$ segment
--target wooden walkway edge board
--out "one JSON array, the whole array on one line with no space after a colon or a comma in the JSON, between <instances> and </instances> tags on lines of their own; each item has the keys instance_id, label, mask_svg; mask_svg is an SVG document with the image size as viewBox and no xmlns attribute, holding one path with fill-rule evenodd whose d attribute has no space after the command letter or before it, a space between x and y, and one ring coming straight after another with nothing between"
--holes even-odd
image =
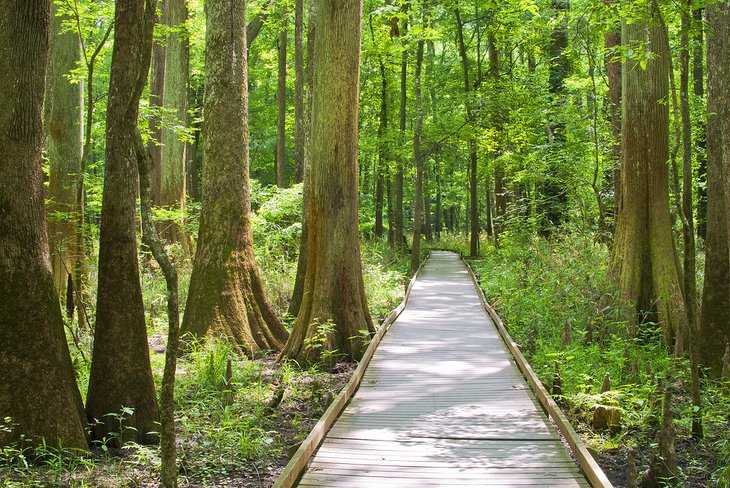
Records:
<instances>
[{"instance_id":1,"label":"wooden walkway edge board","mask_svg":"<svg viewBox=\"0 0 730 488\"><path fill-rule=\"evenodd\" d=\"M404 310L414 284L424 264L428 260L428 256L410 280L403 301L391 313L381 325L369 345L349 381L330 405L298 449L274 484L272 488L290 488L296 485L298 479L306 467L312 455L319 446L332 425L348 403L359 386L368 365L375 351L386 332Z\"/></svg>"},{"instance_id":2,"label":"wooden walkway edge board","mask_svg":"<svg viewBox=\"0 0 730 488\"><path fill-rule=\"evenodd\" d=\"M469 263L462 257L476 288L484 308L494 322L499 332L523 375L538 398L544 410L554 421L558 429L569 445L583 473L594 488L614 488L611 483L594 458L589 452L563 412L549 394L509 334L504 324L486 299L477 279Z\"/></svg>"}]
</instances>

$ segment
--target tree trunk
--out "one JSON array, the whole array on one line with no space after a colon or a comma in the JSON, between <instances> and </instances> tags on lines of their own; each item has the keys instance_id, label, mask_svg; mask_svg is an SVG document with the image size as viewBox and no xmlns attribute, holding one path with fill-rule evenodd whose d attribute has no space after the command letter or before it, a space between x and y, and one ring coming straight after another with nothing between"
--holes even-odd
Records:
<instances>
[{"instance_id":1,"label":"tree trunk","mask_svg":"<svg viewBox=\"0 0 730 488\"><path fill-rule=\"evenodd\" d=\"M383 221L384 180L384 174L388 159L388 141L386 140L388 129L388 121L387 78L385 65L381 57L379 61L379 66L381 78L381 104L379 117L378 138L378 154L375 208L375 236L379 239L383 234L384 230Z\"/></svg>"},{"instance_id":2,"label":"tree trunk","mask_svg":"<svg viewBox=\"0 0 730 488\"><path fill-rule=\"evenodd\" d=\"M304 71L304 44L303 40L304 20L304 13L303 8L304 0L295 0L295 93L294 108L295 112L294 116L295 120L294 167L294 179L296 183L302 182L304 170L304 146L305 142L304 99L305 69Z\"/></svg>"},{"instance_id":3,"label":"tree trunk","mask_svg":"<svg viewBox=\"0 0 730 488\"><path fill-rule=\"evenodd\" d=\"M613 183L614 203L613 208L607 211L607 217L614 221L612 227L615 231L615 220L620 206L621 194L621 77L622 70L621 57L617 51L621 44L621 31L619 25L604 36L604 46L607 52L605 59L605 66L608 82L609 106L612 135L611 155L613 160L611 171L606 179ZM605 3L611 3L615 0L604 0Z\"/></svg>"},{"instance_id":4,"label":"tree trunk","mask_svg":"<svg viewBox=\"0 0 730 488\"><path fill-rule=\"evenodd\" d=\"M189 333L196 337L209 336L230 340L245 350L280 349L286 337L286 331L279 321L266 297L254 258L249 179L247 61L245 13L239 2L232 0L209 0L206 4L206 52L205 59L206 85L204 141L204 167L203 194L199 236L181 334Z\"/></svg>"},{"instance_id":5,"label":"tree trunk","mask_svg":"<svg viewBox=\"0 0 730 488\"><path fill-rule=\"evenodd\" d=\"M570 63L565 51L568 47L568 35L567 22L564 16L570 8L567 0L552 0L552 6L555 11L554 27L551 33L548 49L549 60L548 75L548 90L551 96L551 108L548 117L549 130L551 138L549 160L547 164L547 172L542 183L537 187L541 197L538 202L539 222L539 233L544 236L549 236L566 220L568 199L566 186L561 177L560 161L560 152L566 140L565 125L557 114L564 102L564 81L568 77L570 69Z\"/></svg>"},{"instance_id":6,"label":"tree trunk","mask_svg":"<svg viewBox=\"0 0 730 488\"><path fill-rule=\"evenodd\" d=\"M180 224L183 220L186 203L186 153L187 145L178 132L177 127L187 127L189 123L187 110L189 67L188 57L189 53L188 40L185 24L188 16L186 0L166 0L166 23L170 31L166 40L166 45L163 99L167 116L172 117L162 128L162 151L160 205L179 212L178 221L169 221L162 224L164 237L170 242L177 242L181 244L185 255L191 254L188 238Z\"/></svg>"},{"instance_id":7,"label":"tree trunk","mask_svg":"<svg viewBox=\"0 0 730 488\"><path fill-rule=\"evenodd\" d=\"M82 140L80 108L83 104L81 84L71 84L67 78L70 71L76 68L80 60L79 40L75 31L62 31L61 23L68 18L57 16L57 9L52 4L51 15L51 41L48 78L49 90L46 96L46 109L50 111L46 122L47 138L47 154L49 167L48 212L51 216L48 226L48 234L51 253L51 262L55 286L62 298L66 295L68 281L72 282L77 260L84 256L76 247L76 213L80 211L80 203L78 199L79 176L81 171L81 150ZM65 307L70 311L69 318L73 315L74 300L73 295L69 294L69 302Z\"/></svg>"},{"instance_id":8,"label":"tree trunk","mask_svg":"<svg viewBox=\"0 0 730 488\"><path fill-rule=\"evenodd\" d=\"M709 369L714 377L719 377L722 371L722 359L726 344L730 343L730 323L727 318L730 307L730 139L730 101L726 95L730 86L730 74L727 68L730 64L730 6L723 4L709 4L706 10L707 20L707 76L708 90L707 151L707 217L705 279L700 317L699 348L699 360Z\"/></svg>"},{"instance_id":9,"label":"tree trunk","mask_svg":"<svg viewBox=\"0 0 730 488\"><path fill-rule=\"evenodd\" d=\"M669 49L666 31L658 25L657 11L653 7L645 12L646 20L622 25L622 43L625 47L648 39L646 46L652 57L646 63L645 69L638 65L638 60L629 60L622 72L622 110L623 116L622 139L622 198L610 268L610 272L619 286L626 301L635 305L640 319L661 323L665 343L671 347L676 330L681 330L686 322L686 310L680 282L669 211L668 178L668 108L665 102L668 96Z\"/></svg>"},{"instance_id":10,"label":"tree trunk","mask_svg":"<svg viewBox=\"0 0 730 488\"><path fill-rule=\"evenodd\" d=\"M0 371L4 372L0 381L0 413L12 419L12 428L0 430L0 445L8 445L20 440L22 435L32 443L83 449L87 448L84 432L83 406L75 379L51 272L43 184L42 159L42 112L49 33L49 2L41 0L0 0L0 97L5 105L0 114L0 267Z\"/></svg>"},{"instance_id":11,"label":"tree trunk","mask_svg":"<svg viewBox=\"0 0 730 488\"><path fill-rule=\"evenodd\" d=\"M478 254L479 232L478 207L477 182L477 153L476 140L471 136L468 142L470 167L469 165L470 213L469 221L470 241L470 256L474 257ZM458 7L455 11L457 30L457 38L462 67L463 75L467 123L472 123L472 106L470 96L469 67L463 32L463 25Z\"/></svg>"},{"instance_id":12,"label":"tree trunk","mask_svg":"<svg viewBox=\"0 0 730 488\"><path fill-rule=\"evenodd\" d=\"M297 317L303 296L307 262L308 224L305 210L308 206L311 190L311 180L308 176L311 172L311 159L308 152L308 142L311 138L311 118L312 100L314 43L316 28L316 0L310 0L308 6L308 21L307 44L306 103L304 117L304 152L302 214L302 226L296 276L293 291L288 310L289 315Z\"/></svg>"},{"instance_id":13,"label":"tree trunk","mask_svg":"<svg viewBox=\"0 0 730 488\"><path fill-rule=\"evenodd\" d=\"M277 124L276 171L276 185L282 188L286 186L286 89L287 67L287 41L288 33L287 10L283 7L280 31L278 41L278 74L277 103L278 109Z\"/></svg>"},{"instance_id":14,"label":"tree trunk","mask_svg":"<svg viewBox=\"0 0 730 488\"><path fill-rule=\"evenodd\" d=\"M131 439L143 444L156 442L158 412L149 356L149 350L137 255L136 222L137 172L136 141L139 99L146 83L150 63L154 20L154 2L150 0L118 0L115 9L115 36L110 77L106 135L106 161L102 204L96 323L92 362L90 372L86 411L91 422L99 421L93 428L92 437L99 440L116 431L120 435L112 441L117 444ZM135 429L119 429L123 419L124 426ZM122 412L123 408L132 409L133 413ZM106 414L120 414L120 419Z\"/></svg>"},{"instance_id":15,"label":"tree trunk","mask_svg":"<svg viewBox=\"0 0 730 488\"><path fill-rule=\"evenodd\" d=\"M411 273L415 273L420 265L420 250L421 232L423 220L422 214L423 202L423 182L424 164L421 152L420 142L423 123L423 113L421 89L421 76L424 47L424 42L422 39L417 42L417 50L414 83L414 97L416 113L416 119L413 140L414 159L416 170L415 192L413 204L413 233L411 259Z\"/></svg>"},{"instance_id":16,"label":"tree trunk","mask_svg":"<svg viewBox=\"0 0 730 488\"><path fill-rule=\"evenodd\" d=\"M395 179L395 226L394 237L396 247L402 247L404 239L403 216L403 188L404 166L403 156L401 154L397 160L397 165ZM407 112L407 81L408 51L404 49L402 55L401 64L400 87L399 128L400 143L404 143L405 135ZM405 36L408 28L408 13L409 3L405 2L402 8L405 17L403 21L402 35Z\"/></svg>"},{"instance_id":17,"label":"tree trunk","mask_svg":"<svg viewBox=\"0 0 730 488\"><path fill-rule=\"evenodd\" d=\"M365 297L360 255L358 221L358 99L362 3L331 0L317 0L315 17L328 20L319 24L314 42L311 133L306 157L311 165L310 180L311 195L304 210L309 228L307 236L307 262L303 298L293 330L281 356L306 361L322 359L330 362L340 357L359 359L365 350L366 342L362 331L374 332ZM315 343L320 347L307 347Z\"/></svg>"},{"instance_id":18,"label":"tree trunk","mask_svg":"<svg viewBox=\"0 0 730 488\"><path fill-rule=\"evenodd\" d=\"M706 116L700 116L697 126L695 145L697 149L698 184L697 195L697 236L705 240L706 236L707 204L707 167L706 144ZM693 16L695 33L693 53L693 94L700 99L704 98L704 88L703 47L704 43L703 34L703 8L693 9Z\"/></svg>"},{"instance_id":19,"label":"tree trunk","mask_svg":"<svg viewBox=\"0 0 730 488\"><path fill-rule=\"evenodd\" d=\"M162 122L162 111L164 103L165 66L166 50L164 42L153 42L149 88L149 106L152 112L148 122L148 128L150 136L148 140L148 148L151 159L151 166L149 171L153 205L161 206L162 170L162 149L163 145ZM160 15L156 17L156 24L165 26L168 22L166 12L168 0L159 0L157 5Z\"/></svg>"},{"instance_id":20,"label":"tree trunk","mask_svg":"<svg viewBox=\"0 0 730 488\"><path fill-rule=\"evenodd\" d=\"M138 173L139 173L141 218L143 231L142 240L151 250L165 277L167 289L168 334L165 355L165 362L160 395L160 429L161 485L166 488L177 488L176 441L174 414L174 388L179 338L179 320L178 279L177 270L166 252L164 244L157 234L152 216L152 195L149 174L151 163L148 150L143 144L141 136L138 131L135 138Z\"/></svg>"}]
</instances>

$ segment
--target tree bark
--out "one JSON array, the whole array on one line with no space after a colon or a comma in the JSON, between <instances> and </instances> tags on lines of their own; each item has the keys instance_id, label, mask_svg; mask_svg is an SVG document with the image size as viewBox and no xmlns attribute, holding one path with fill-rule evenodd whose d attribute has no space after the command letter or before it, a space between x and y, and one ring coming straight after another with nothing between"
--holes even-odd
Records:
<instances>
[{"instance_id":1,"label":"tree bark","mask_svg":"<svg viewBox=\"0 0 730 488\"><path fill-rule=\"evenodd\" d=\"M189 333L195 337L212 336L229 340L246 350L280 349L286 337L286 331L279 321L266 297L254 257L249 184L247 58L244 10L236 0L213 0L206 2L206 97L204 107L204 167L203 194L199 236L181 334Z\"/></svg>"},{"instance_id":2,"label":"tree bark","mask_svg":"<svg viewBox=\"0 0 730 488\"><path fill-rule=\"evenodd\" d=\"M697 236L706 239L707 203L707 167L706 144L706 120L704 116L698 120L695 143L697 154L698 179L697 200ZM693 82L693 94L699 99L704 98L704 65L703 60L704 56L703 21L703 9L699 8L692 11L695 33L693 53L693 68L692 72Z\"/></svg>"},{"instance_id":3,"label":"tree bark","mask_svg":"<svg viewBox=\"0 0 730 488\"><path fill-rule=\"evenodd\" d=\"M162 173L162 149L163 145L162 122L162 111L164 103L165 66L166 50L164 42L153 42L149 88L149 105L152 113L148 121L148 128L150 135L148 142L148 147L151 159L151 165L149 171L150 182L153 202L154 205L161 205ZM165 26L168 22L166 12L168 0L158 0L157 10L161 13L156 18L156 24Z\"/></svg>"},{"instance_id":4,"label":"tree bark","mask_svg":"<svg viewBox=\"0 0 730 488\"><path fill-rule=\"evenodd\" d=\"M675 332L682 329L686 321L686 310L680 282L669 211L668 178L667 162L669 158L668 140L669 114L665 101L668 97L669 49L666 31L658 25L658 13L653 6L644 12L645 20L629 24L624 22L622 29L622 44L628 47L647 40L646 47L651 54L651 59L646 60L646 69L642 68L637 60L629 60L622 72L622 111L623 115L622 138L622 197L610 267L610 273L616 281L626 301L635 305L639 319L661 323L665 344L672 346Z\"/></svg>"},{"instance_id":5,"label":"tree bark","mask_svg":"<svg viewBox=\"0 0 730 488\"><path fill-rule=\"evenodd\" d=\"M304 147L305 139L304 88L305 82L303 30L304 32L304 0L295 0L295 95L294 106L295 131L294 154L294 182L301 183L303 179L304 165Z\"/></svg>"},{"instance_id":6,"label":"tree bark","mask_svg":"<svg viewBox=\"0 0 730 488\"><path fill-rule=\"evenodd\" d=\"M178 128L189 126L187 98L188 99L189 58L188 36L186 25L188 14L186 0L166 0L166 23L171 32L166 38L163 99L167 116L172 118L162 127L162 146L160 205L178 213L178 219L162 223L164 237L170 242L179 242L185 255L191 254L187 235L180 224L183 220L186 205L187 179L186 174L187 144L181 137Z\"/></svg>"},{"instance_id":7,"label":"tree bark","mask_svg":"<svg viewBox=\"0 0 730 488\"><path fill-rule=\"evenodd\" d=\"M708 5L706 10L707 22L707 82L708 86L707 101L708 105L707 136L707 214L705 278L699 332L699 359L709 369L713 377L719 377L722 371L722 359L726 344L730 343L730 323L727 318L730 307L730 117L730 102L727 96L730 85L730 74L727 69L730 64L730 6L724 3Z\"/></svg>"},{"instance_id":8,"label":"tree bark","mask_svg":"<svg viewBox=\"0 0 730 488\"><path fill-rule=\"evenodd\" d=\"M478 254L479 234L478 204L477 185L477 155L476 140L471 136L468 142L470 167L469 165L470 213L469 223L470 241L470 256L474 257ZM468 124L472 122L472 105L470 95L469 67L463 32L463 25L458 7L455 11L457 30L457 38L462 67L464 86L466 115Z\"/></svg>"},{"instance_id":9,"label":"tree bark","mask_svg":"<svg viewBox=\"0 0 730 488\"><path fill-rule=\"evenodd\" d=\"M414 97L416 113L416 120L413 139L414 160L416 168L415 194L413 204L414 208L413 213L413 239L411 257L411 273L415 274L421 262L420 255L420 250L421 232L423 221L422 213L423 203L423 182L424 164L420 144L423 121L423 113L421 89L421 76L424 48L424 42L422 39L417 42L417 49L414 82Z\"/></svg>"},{"instance_id":10,"label":"tree bark","mask_svg":"<svg viewBox=\"0 0 730 488\"><path fill-rule=\"evenodd\" d=\"M50 112L46 122L47 138L47 153L49 168L48 211L52 216L48 224L48 234L51 253L51 262L55 286L62 298L66 295L68 281L73 282L73 274L76 267L76 261L83 257L83 251L76 248L77 238L76 220L80 207L78 187L81 170L81 155L82 140L80 108L83 104L81 84L71 84L67 78L70 71L76 68L80 60L79 39L74 31L62 31L62 22L69 19L57 15L56 8L52 5L48 83L49 91L46 95L46 108ZM69 294L70 301L66 306L72 318L74 303L73 295Z\"/></svg>"},{"instance_id":11,"label":"tree bark","mask_svg":"<svg viewBox=\"0 0 730 488\"><path fill-rule=\"evenodd\" d=\"M608 31L604 38L604 46L607 52L605 59L605 67L608 83L609 106L612 135L611 153L612 157L612 168L607 178L608 182L613 182L614 203L613 208L607 211L607 218L615 220L620 206L621 194L621 80L622 66L620 56L617 51L621 44L621 30L619 26ZM610 4L614 0L604 0L604 3ZM615 229L615 221L611 228Z\"/></svg>"},{"instance_id":12,"label":"tree bark","mask_svg":"<svg viewBox=\"0 0 730 488\"><path fill-rule=\"evenodd\" d=\"M136 139L139 101L146 82L150 63L154 20L154 2L150 0L118 0L115 9L115 35L109 89L106 136L106 161L102 204L96 326L86 408L87 415L94 424L92 435L95 440L110 436L110 432L120 433L112 442L117 445L130 439L144 444L156 442L158 412L150 363L144 309L137 258L136 217L137 178ZM133 414L122 413L123 408L133 409ZM125 426L135 429L119 429L122 419ZM120 419L106 414L120 414Z\"/></svg>"},{"instance_id":13,"label":"tree bark","mask_svg":"<svg viewBox=\"0 0 730 488\"><path fill-rule=\"evenodd\" d=\"M404 166L403 156L401 155L397 160L394 191L395 195L395 225L394 238L396 247L401 247L404 243L403 212L403 188ZM405 136L407 113L407 81L408 51L404 48L401 61L400 88L399 125L399 135L401 143L405 140ZM405 36L408 28L408 11L409 3L405 2L402 8L405 17L403 21L402 35Z\"/></svg>"},{"instance_id":14,"label":"tree bark","mask_svg":"<svg viewBox=\"0 0 730 488\"><path fill-rule=\"evenodd\" d=\"M544 176L544 181L537 187L541 197L538 202L539 222L539 233L544 236L549 236L566 220L567 212L566 208L568 204L567 189L561 177L561 170L559 161L560 152L566 140L565 125L557 114L564 101L565 80L569 75L570 63L565 51L568 47L568 34L567 23L564 16L570 8L567 0L552 0L552 6L555 11L554 27L551 33L548 49L549 60L548 89L551 96L551 108L548 118L549 129L551 138L549 160L547 164L547 172Z\"/></svg>"},{"instance_id":15,"label":"tree bark","mask_svg":"<svg viewBox=\"0 0 730 488\"><path fill-rule=\"evenodd\" d=\"M289 315L296 317L302 302L307 263L307 252L308 230L307 213L303 210L308 207L311 190L311 180L308 176L311 172L311 159L309 155L308 146L311 135L311 118L312 100L314 44L316 29L316 0L310 0L308 6L307 56L306 91L306 101L304 117L304 152L302 214L302 229L294 288L288 310Z\"/></svg>"},{"instance_id":16,"label":"tree bark","mask_svg":"<svg viewBox=\"0 0 730 488\"><path fill-rule=\"evenodd\" d=\"M164 244L157 234L152 215L152 194L149 175L151 160L148 149L144 146L141 136L137 130L135 141L138 172L139 173L141 218L143 231L142 240L149 248L164 274L167 290L168 334L165 355L165 361L160 396L160 431L161 485L166 488L177 488L176 441L174 414L174 388L179 340L179 327L178 276L176 268L166 252Z\"/></svg>"},{"instance_id":17,"label":"tree bark","mask_svg":"<svg viewBox=\"0 0 730 488\"><path fill-rule=\"evenodd\" d=\"M287 10L284 6L281 15L282 15L278 43L278 71L277 104L278 108L277 123L276 169L275 167L276 179L276 185L282 188L286 186L286 96L287 60L287 43L288 33Z\"/></svg>"},{"instance_id":18,"label":"tree bark","mask_svg":"<svg viewBox=\"0 0 730 488\"><path fill-rule=\"evenodd\" d=\"M306 272L302 302L293 330L281 356L306 361L325 360L329 362L338 358L359 359L367 346L362 331L373 332L374 328L365 297L359 246L357 177L358 173L358 101L362 3L331 0L317 0L315 17L327 20L318 24L314 44L311 126L306 157L311 165L310 180L310 197L305 208L308 230ZM306 347L314 343L321 347Z\"/></svg>"},{"instance_id":19,"label":"tree bark","mask_svg":"<svg viewBox=\"0 0 730 488\"><path fill-rule=\"evenodd\" d=\"M378 135L378 160L376 172L375 217L375 234L376 238L380 238L384 233L383 218L384 188L384 174L388 160L388 143L387 139L388 125L388 90L386 68L381 56L379 60L379 69L381 77L381 102L379 118Z\"/></svg>"},{"instance_id":20,"label":"tree bark","mask_svg":"<svg viewBox=\"0 0 730 488\"><path fill-rule=\"evenodd\" d=\"M0 115L0 257L0 371L4 372L0 381L0 413L12 419L12 427L0 430L0 445L8 445L20 440L22 435L33 444L45 441L47 445L86 449L82 400L76 384L51 272L42 171L42 113L48 45L50 4L43 0L0 0L0 97L5 105Z\"/></svg>"}]
</instances>

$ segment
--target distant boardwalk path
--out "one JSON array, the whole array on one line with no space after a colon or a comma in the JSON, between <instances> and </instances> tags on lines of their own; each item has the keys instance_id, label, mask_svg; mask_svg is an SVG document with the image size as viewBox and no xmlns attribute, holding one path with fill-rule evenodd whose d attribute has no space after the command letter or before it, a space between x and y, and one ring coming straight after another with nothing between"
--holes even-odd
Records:
<instances>
[{"instance_id":1,"label":"distant boardwalk path","mask_svg":"<svg viewBox=\"0 0 730 488\"><path fill-rule=\"evenodd\" d=\"M414 284L406 307L384 337L367 368L359 389L327 435L298 486L358 487L507 486L553 486L568 487L589 486L575 464L525 381L488 314L484 310L468 271L456 253L433 252Z\"/></svg>"}]
</instances>

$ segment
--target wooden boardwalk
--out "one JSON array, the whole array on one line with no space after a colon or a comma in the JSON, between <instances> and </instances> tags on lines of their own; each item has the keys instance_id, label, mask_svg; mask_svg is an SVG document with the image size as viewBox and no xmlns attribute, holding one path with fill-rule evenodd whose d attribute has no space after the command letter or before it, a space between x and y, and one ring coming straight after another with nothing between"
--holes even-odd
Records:
<instances>
[{"instance_id":1,"label":"wooden boardwalk","mask_svg":"<svg viewBox=\"0 0 730 488\"><path fill-rule=\"evenodd\" d=\"M469 273L457 254L445 252L433 252L412 287L406 307L384 336L365 372L358 391L329 431L298 485L304 487L324 486L333 487L538 486L578 487L589 485L575 464L520 372L493 322L484 309Z\"/></svg>"}]
</instances>

